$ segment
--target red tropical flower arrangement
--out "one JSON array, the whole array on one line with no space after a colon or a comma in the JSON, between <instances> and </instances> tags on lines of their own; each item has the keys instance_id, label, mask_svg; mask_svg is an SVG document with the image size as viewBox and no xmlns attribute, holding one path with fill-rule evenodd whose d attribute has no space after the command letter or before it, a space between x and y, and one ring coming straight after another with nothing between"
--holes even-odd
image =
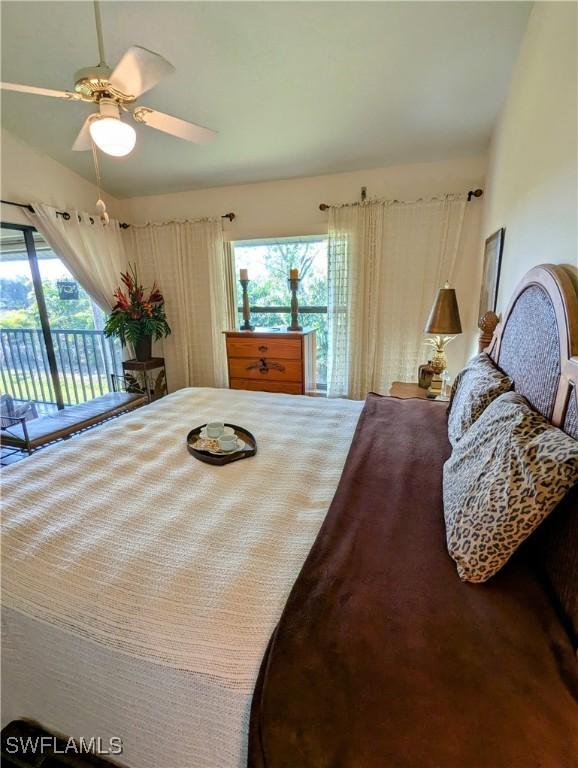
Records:
<instances>
[{"instance_id":1,"label":"red tropical flower arrangement","mask_svg":"<svg viewBox=\"0 0 578 768\"><path fill-rule=\"evenodd\" d=\"M164 305L164 298L155 282L146 299L145 289L139 282L136 266L130 264L127 273L121 273L121 281L124 287L118 287L113 295L116 302L104 326L104 333L107 337L116 336L120 339L123 346L130 342L135 347L143 338L158 340L171 334L171 330L167 320Z\"/></svg>"}]
</instances>

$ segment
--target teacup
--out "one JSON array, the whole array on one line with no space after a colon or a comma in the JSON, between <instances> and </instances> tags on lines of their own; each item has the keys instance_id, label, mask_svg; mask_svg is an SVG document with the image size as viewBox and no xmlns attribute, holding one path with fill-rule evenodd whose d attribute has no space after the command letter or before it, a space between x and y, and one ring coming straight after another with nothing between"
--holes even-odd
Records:
<instances>
[{"instance_id":1,"label":"teacup","mask_svg":"<svg viewBox=\"0 0 578 768\"><path fill-rule=\"evenodd\" d=\"M224 424L221 422L211 422L206 425L206 432L208 437L213 438L219 438L224 432Z\"/></svg>"},{"instance_id":2,"label":"teacup","mask_svg":"<svg viewBox=\"0 0 578 768\"><path fill-rule=\"evenodd\" d=\"M237 438L235 434L232 435L227 434L220 436L218 441L219 447L222 451L229 452L234 450L237 446Z\"/></svg>"}]
</instances>

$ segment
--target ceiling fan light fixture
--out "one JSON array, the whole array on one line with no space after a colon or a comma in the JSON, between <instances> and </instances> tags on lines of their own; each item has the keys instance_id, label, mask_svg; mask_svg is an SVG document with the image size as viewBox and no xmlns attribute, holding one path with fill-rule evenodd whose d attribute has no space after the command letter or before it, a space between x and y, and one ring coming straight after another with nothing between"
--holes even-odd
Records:
<instances>
[{"instance_id":1,"label":"ceiling fan light fixture","mask_svg":"<svg viewBox=\"0 0 578 768\"><path fill-rule=\"evenodd\" d=\"M119 117L107 117L103 116L97 118L90 123L89 130L92 138L99 149L112 156L119 157L128 155L134 148L136 141L136 130L130 125L121 121Z\"/></svg>"},{"instance_id":2,"label":"ceiling fan light fixture","mask_svg":"<svg viewBox=\"0 0 578 768\"><path fill-rule=\"evenodd\" d=\"M73 151L88 151L97 147L105 153L115 157L127 156L133 149L136 142L136 133L133 127L121 121L121 111L130 112L135 121L148 127L195 144L201 144L214 138L217 132L144 106L129 109L127 105L132 104L142 95L159 83L163 78L175 71L173 66L162 55L138 45L130 46L112 71L105 61L100 10L100 0L94 0L94 7L99 56L99 64L78 70L75 76L75 91L65 91L13 83L0 82L0 89L73 101L79 101L98 105L100 112L91 114L85 119L72 147Z\"/></svg>"}]
</instances>

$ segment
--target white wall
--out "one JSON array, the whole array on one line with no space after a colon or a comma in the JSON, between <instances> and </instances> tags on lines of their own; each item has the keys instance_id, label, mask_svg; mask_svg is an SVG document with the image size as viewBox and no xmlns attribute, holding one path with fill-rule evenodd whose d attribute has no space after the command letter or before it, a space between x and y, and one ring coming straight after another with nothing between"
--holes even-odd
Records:
<instances>
[{"instance_id":1,"label":"white wall","mask_svg":"<svg viewBox=\"0 0 578 768\"><path fill-rule=\"evenodd\" d=\"M217 215L232 211L238 216L232 224L226 222L226 236L231 240L315 234L324 234L327 230L328 214L319 211L319 203L344 203L359 199L361 187L366 185L368 196L409 200L447 192L463 192L483 186L486 167L486 157L471 157L451 161L413 164L331 175L217 188L164 195L135 198L120 201L121 217L130 223ZM479 243L482 202L474 199L468 206L456 271L455 281L464 332L448 349L449 371L454 376L474 349L477 335L477 310L479 299ZM427 354L424 347L424 361Z\"/></svg>"},{"instance_id":2,"label":"white wall","mask_svg":"<svg viewBox=\"0 0 578 768\"><path fill-rule=\"evenodd\" d=\"M1 193L2 199L25 203L29 203L35 200L66 210L70 208L94 212L97 198L97 187L56 161L34 149L4 129L1 130ZM2 206L0 213L1 221L12 223L29 223L18 208L11 206ZM109 195L105 195L105 203L114 216L117 212L117 201Z\"/></svg>"},{"instance_id":3,"label":"white wall","mask_svg":"<svg viewBox=\"0 0 578 768\"><path fill-rule=\"evenodd\" d=\"M319 202L334 203L351 202L359 199L361 186L366 186L369 197L411 199L447 192L462 192L483 184L486 167L486 157L471 157L443 162L412 164L321 176L206 189L172 194L132 198L121 201L121 213L127 221L141 222L216 215L233 211L238 216L233 224L226 227L226 236L233 240L324 233L327 225L327 214L319 211Z\"/></svg>"},{"instance_id":4,"label":"white wall","mask_svg":"<svg viewBox=\"0 0 578 768\"><path fill-rule=\"evenodd\" d=\"M578 239L577 68L577 4L569 2L537 2L533 9L515 68L507 100L493 136L486 189L482 234L484 239L503 225L506 230L498 304L499 310L503 309L516 284L530 267L545 262L578 265Z\"/></svg>"}]
</instances>

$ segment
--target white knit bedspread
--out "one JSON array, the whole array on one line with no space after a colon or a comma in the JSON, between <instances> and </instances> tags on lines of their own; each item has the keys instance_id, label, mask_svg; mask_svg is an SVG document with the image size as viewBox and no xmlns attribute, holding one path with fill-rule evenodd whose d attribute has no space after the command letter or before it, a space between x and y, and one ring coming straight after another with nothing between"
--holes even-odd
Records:
<instances>
[{"instance_id":1,"label":"white knit bedspread","mask_svg":"<svg viewBox=\"0 0 578 768\"><path fill-rule=\"evenodd\" d=\"M65 443L48 448L2 472L3 512L2 575L3 631L3 721L26 716L69 736L120 736L123 740L122 762L134 768L239 768L245 764L250 700L262 656L293 583L323 521L339 479L362 403L228 390L186 389ZM190 428L213 419L244 425L257 437L258 453L253 458L217 468L197 461L186 450L185 439Z\"/></svg>"}]
</instances>

